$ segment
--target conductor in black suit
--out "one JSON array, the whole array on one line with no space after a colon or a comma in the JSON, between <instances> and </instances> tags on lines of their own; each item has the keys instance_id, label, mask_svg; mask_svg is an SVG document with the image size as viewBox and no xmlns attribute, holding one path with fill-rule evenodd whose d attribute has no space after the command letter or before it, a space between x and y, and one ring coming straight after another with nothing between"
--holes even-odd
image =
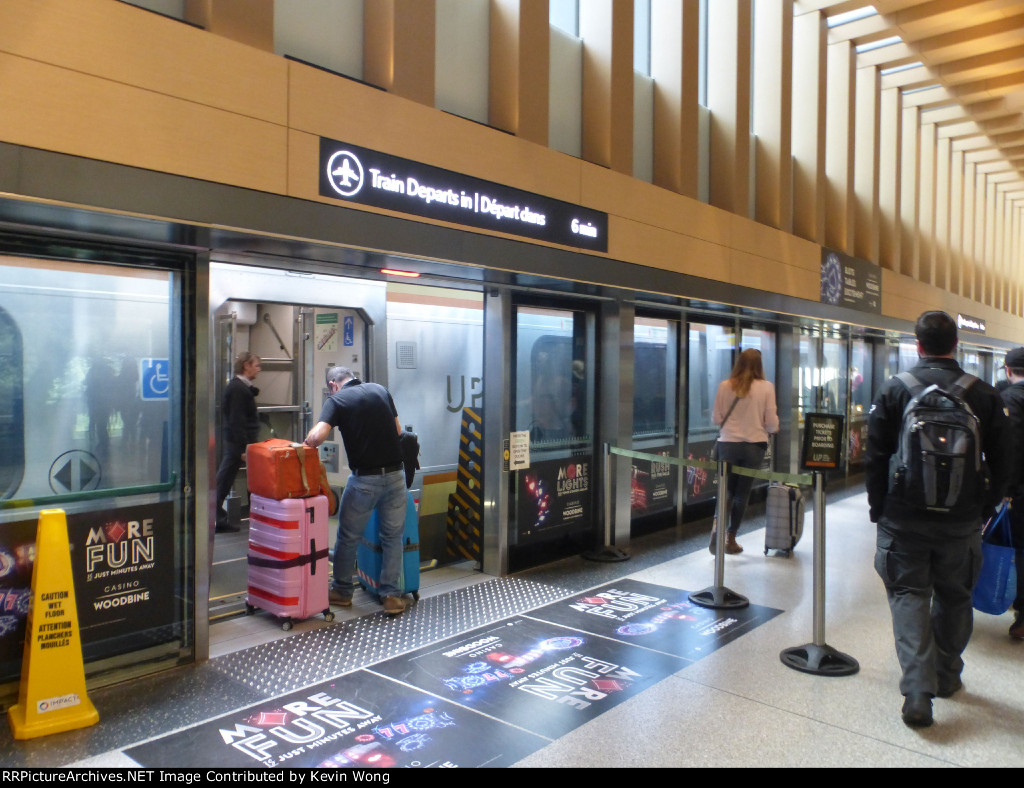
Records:
<instances>
[{"instance_id":1,"label":"conductor in black suit","mask_svg":"<svg viewBox=\"0 0 1024 788\"><path fill-rule=\"evenodd\" d=\"M237 357L234 364L235 377L229 382L224 392L221 411L222 431L222 455L217 474L216 533L239 532L240 526L228 522L227 513L224 509L224 503L231 490L236 475L243 461L247 445L257 440L259 429L259 424L255 399L259 391L252 383L261 370L261 358L255 354L247 351Z\"/></svg>"}]
</instances>

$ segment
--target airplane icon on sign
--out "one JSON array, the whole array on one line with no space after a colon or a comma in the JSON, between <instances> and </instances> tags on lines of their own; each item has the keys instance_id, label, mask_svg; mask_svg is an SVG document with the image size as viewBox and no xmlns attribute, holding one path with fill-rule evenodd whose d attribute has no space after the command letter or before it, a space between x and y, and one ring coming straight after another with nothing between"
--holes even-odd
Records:
<instances>
[{"instance_id":1,"label":"airplane icon on sign","mask_svg":"<svg viewBox=\"0 0 1024 788\"><path fill-rule=\"evenodd\" d=\"M330 182L333 189L343 196L350 197L359 192L363 184L364 176L363 167L357 156L349 151L340 151L332 155L328 164L327 171L330 177Z\"/></svg>"},{"instance_id":2,"label":"airplane icon on sign","mask_svg":"<svg viewBox=\"0 0 1024 788\"><path fill-rule=\"evenodd\" d=\"M336 169L331 173L334 177L339 179L339 184L346 188L350 188L352 184L352 179L361 177L359 173L351 167L350 160L346 158L343 162L342 167Z\"/></svg>"}]
</instances>

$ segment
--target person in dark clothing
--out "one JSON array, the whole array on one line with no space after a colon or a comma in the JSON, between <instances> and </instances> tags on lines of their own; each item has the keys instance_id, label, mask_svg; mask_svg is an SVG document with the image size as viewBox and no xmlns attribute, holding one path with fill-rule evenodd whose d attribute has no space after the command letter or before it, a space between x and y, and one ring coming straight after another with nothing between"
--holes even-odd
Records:
<instances>
[{"instance_id":1,"label":"person in dark clothing","mask_svg":"<svg viewBox=\"0 0 1024 788\"><path fill-rule=\"evenodd\" d=\"M1024 346L1007 352L1004 362L1008 385L1000 392L1010 420L1010 445L1011 449L1009 481L1007 494L1012 500L1010 511L1011 532L1016 553L1016 565L1019 572L1024 563ZM1013 604L1015 619L1009 630L1009 637L1024 641L1024 584L1018 576L1016 599Z\"/></svg>"},{"instance_id":2,"label":"person in dark clothing","mask_svg":"<svg viewBox=\"0 0 1024 788\"><path fill-rule=\"evenodd\" d=\"M247 445L258 439L259 425L256 400L259 390L251 384L261 370L261 358L255 354L247 351L239 355L234 364L235 376L226 387L223 395L221 412L222 432L222 453L217 475L216 522L215 529L217 533L239 532L240 526L229 523L224 504L243 461Z\"/></svg>"},{"instance_id":3,"label":"person in dark clothing","mask_svg":"<svg viewBox=\"0 0 1024 788\"><path fill-rule=\"evenodd\" d=\"M988 466L988 479L971 478L985 494L948 511L920 510L890 491L890 460L897 451L905 408L912 398L908 387L895 376L884 383L870 410L866 456L866 482L871 521L877 524L876 570L885 585L892 616L896 650L902 672L900 690L905 699L901 717L908 726L923 727L933 724L932 697L949 698L962 687L963 654L973 629L972 593L981 565L981 523L991 515L1003 497L1007 482L1008 422L1000 397L993 387L975 378L962 396L979 422L981 449ZM947 313L934 311L921 314L915 326L919 363L909 372L922 383L949 387L965 373L954 359L957 343L957 325ZM978 474L969 464L967 473Z\"/></svg>"},{"instance_id":4,"label":"person in dark clothing","mask_svg":"<svg viewBox=\"0 0 1024 788\"><path fill-rule=\"evenodd\" d=\"M334 555L333 582L329 597L332 604L350 607L354 589L353 578L357 548L374 508L379 511L382 564L379 591L385 613L392 616L404 612L403 590L399 586L403 557L403 538L407 499L406 476L399 436L402 431L394 403L389 392L379 384L361 382L347 367L335 366L327 371L327 383L331 394L325 402L317 423L308 434L304 443L317 448L336 426L341 433L351 473L343 492L339 509L339 525Z\"/></svg>"}]
</instances>

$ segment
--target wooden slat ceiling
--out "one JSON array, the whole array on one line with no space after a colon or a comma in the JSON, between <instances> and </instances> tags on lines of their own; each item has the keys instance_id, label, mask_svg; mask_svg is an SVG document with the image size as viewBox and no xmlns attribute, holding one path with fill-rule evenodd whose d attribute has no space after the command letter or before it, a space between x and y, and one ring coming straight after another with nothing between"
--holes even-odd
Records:
<instances>
[{"instance_id":1,"label":"wooden slat ceiling","mask_svg":"<svg viewBox=\"0 0 1024 788\"><path fill-rule=\"evenodd\" d=\"M921 107L923 122L936 122L939 134L951 139L953 147L999 183L1013 202L1024 201L1024 0L796 0L796 13L820 9L830 21L829 41L849 40L859 49L858 66L874 65L880 69L883 87L897 87L904 91L904 105ZM869 48L891 39L887 45Z\"/></svg>"}]
</instances>

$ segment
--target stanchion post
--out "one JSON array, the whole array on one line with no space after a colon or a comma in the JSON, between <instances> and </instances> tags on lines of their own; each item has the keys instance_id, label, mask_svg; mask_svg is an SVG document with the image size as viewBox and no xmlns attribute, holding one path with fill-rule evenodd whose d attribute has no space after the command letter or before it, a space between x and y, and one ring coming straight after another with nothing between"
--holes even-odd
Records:
<instances>
[{"instance_id":1,"label":"stanchion post","mask_svg":"<svg viewBox=\"0 0 1024 788\"><path fill-rule=\"evenodd\" d=\"M715 536L716 552L714 583L715 587L722 587L724 583L724 558L726 539L729 523L727 486L729 471L729 465L724 461L718 461L718 492L716 502L715 528L716 532Z\"/></svg>"},{"instance_id":2,"label":"stanchion post","mask_svg":"<svg viewBox=\"0 0 1024 788\"><path fill-rule=\"evenodd\" d=\"M825 512L824 473L813 473L813 533L814 537L813 552L814 615L813 630L813 643L818 646L825 646L825 629L826 547Z\"/></svg>"},{"instance_id":3,"label":"stanchion post","mask_svg":"<svg viewBox=\"0 0 1024 788\"><path fill-rule=\"evenodd\" d=\"M603 503L604 519L604 544L581 554L583 559L604 562L620 562L630 559L629 554L612 544L612 531L614 507L612 501L614 488L612 482L613 471L611 458L612 454L610 443L603 443L603 485L604 499Z\"/></svg>"},{"instance_id":4,"label":"stanchion post","mask_svg":"<svg viewBox=\"0 0 1024 788\"><path fill-rule=\"evenodd\" d=\"M814 538L813 555L813 641L805 645L784 650L780 655L781 662L798 671L817 675L833 677L852 675L859 671L859 664L854 658L836 650L826 644L825 639L825 511L824 476L820 471L813 474L813 534Z\"/></svg>"},{"instance_id":5,"label":"stanchion post","mask_svg":"<svg viewBox=\"0 0 1024 788\"><path fill-rule=\"evenodd\" d=\"M688 598L692 603L701 607L717 609L737 609L749 606L749 599L732 591L724 586L724 560L725 534L728 528L727 494L728 464L719 460L718 469L718 489L716 507L717 528L716 533L716 555L714 579L714 585L699 591L691 593Z\"/></svg>"}]
</instances>

